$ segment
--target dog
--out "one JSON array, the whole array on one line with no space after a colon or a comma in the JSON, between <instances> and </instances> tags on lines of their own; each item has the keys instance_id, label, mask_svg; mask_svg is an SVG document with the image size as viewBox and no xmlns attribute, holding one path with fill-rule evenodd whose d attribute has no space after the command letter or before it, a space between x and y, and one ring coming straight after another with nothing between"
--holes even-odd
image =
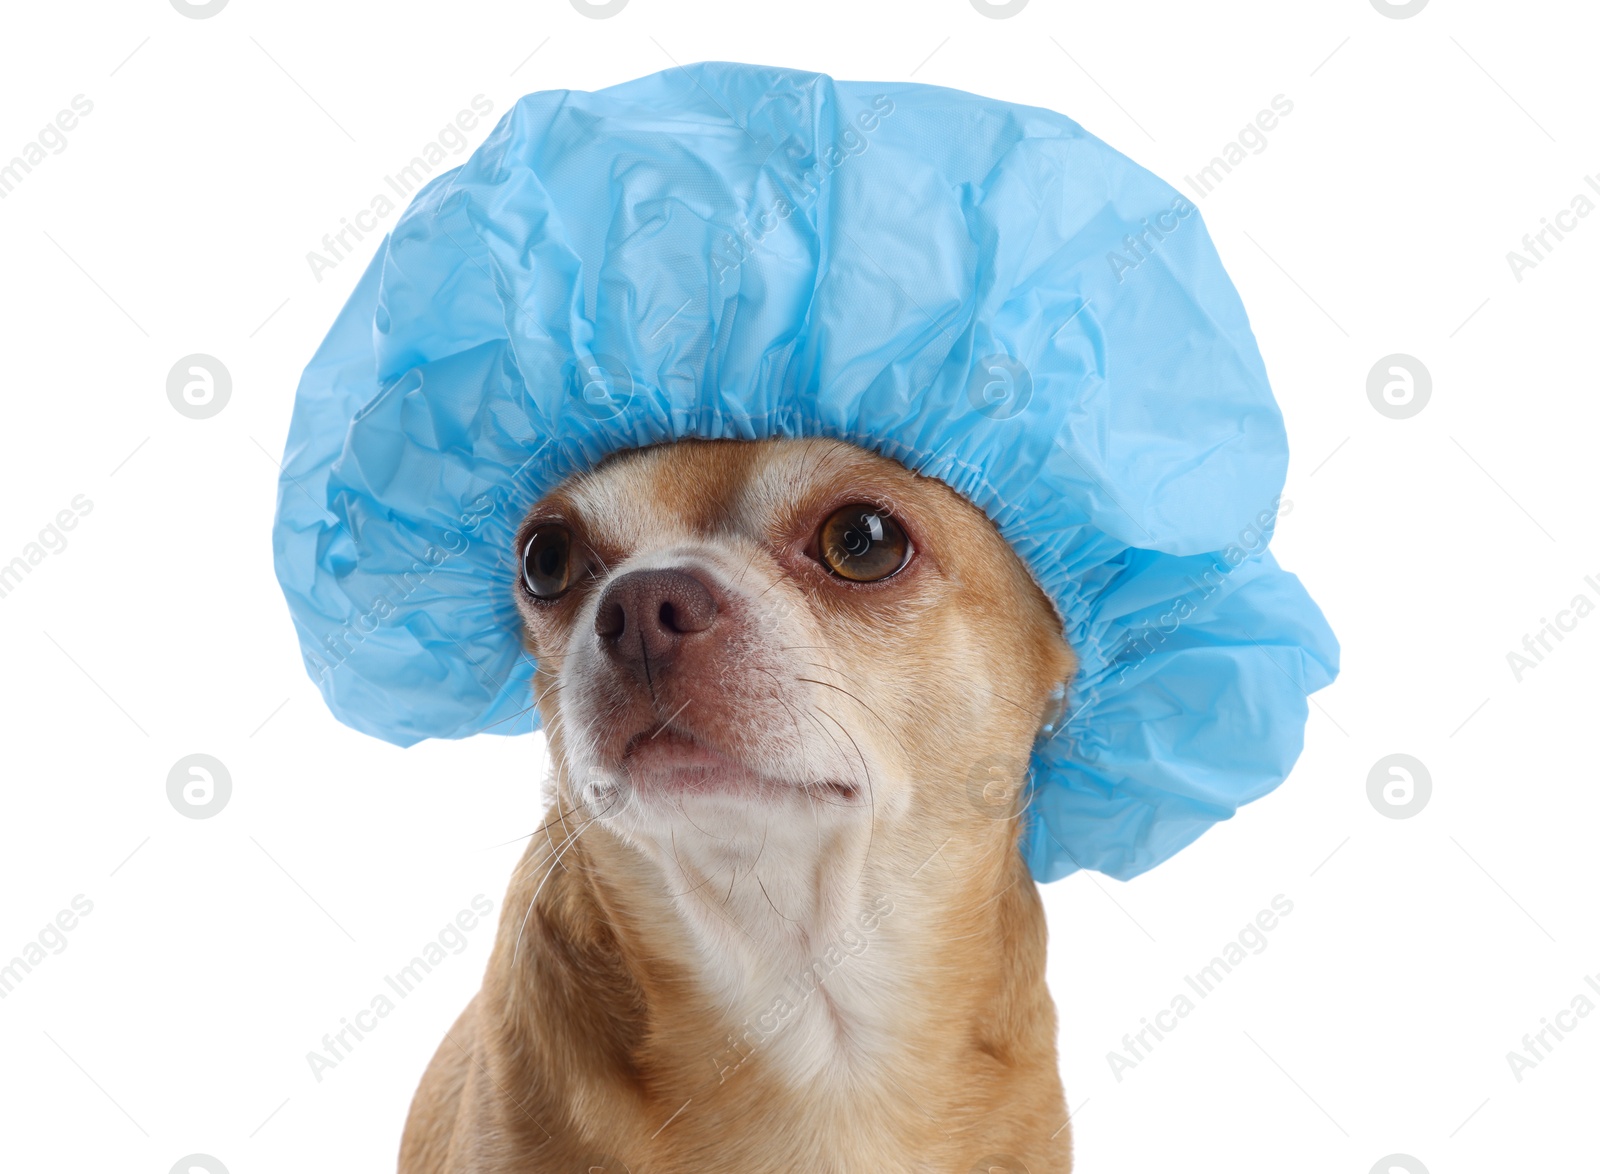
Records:
<instances>
[{"instance_id":1,"label":"dog","mask_svg":"<svg viewBox=\"0 0 1600 1174\"><path fill-rule=\"evenodd\" d=\"M1031 746L1059 714L1075 662L1056 611L992 521L951 487L843 440L690 440L621 452L565 482L531 508L517 534L517 598L554 771L548 810L512 877L483 986L441 1043L416 1092L400 1147L400 1174L751 1174L1010 1171L1062 1174L1070 1169L1070 1134L1056 1054L1056 1012L1045 983L1046 927L1040 898L1018 847Z\"/></svg>"}]
</instances>

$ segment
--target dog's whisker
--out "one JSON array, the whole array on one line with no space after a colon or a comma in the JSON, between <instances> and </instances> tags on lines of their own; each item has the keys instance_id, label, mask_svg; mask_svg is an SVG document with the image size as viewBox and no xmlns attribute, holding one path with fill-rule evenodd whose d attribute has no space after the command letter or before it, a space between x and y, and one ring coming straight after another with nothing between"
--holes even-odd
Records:
<instances>
[{"instance_id":1,"label":"dog's whisker","mask_svg":"<svg viewBox=\"0 0 1600 1174\"><path fill-rule=\"evenodd\" d=\"M521 836L489 846L486 850L492 850L527 840L545 831L559 822L563 822L565 816L575 813L581 805L575 803L566 812L531 832L525 835Z\"/></svg>"},{"instance_id":2,"label":"dog's whisker","mask_svg":"<svg viewBox=\"0 0 1600 1174\"><path fill-rule=\"evenodd\" d=\"M674 862L686 881L692 879L687 868L683 863L677 847L675 829L669 829L671 852ZM699 883L680 893L671 895L676 897L685 896L696 891L711 881L716 874L708 873Z\"/></svg>"},{"instance_id":3,"label":"dog's whisker","mask_svg":"<svg viewBox=\"0 0 1600 1174\"><path fill-rule=\"evenodd\" d=\"M520 943L525 932L528 920L544 887L561 863L565 855L588 828L601 819L603 815L594 815L577 827L564 841L530 899L519 929L512 956L512 967L514 972L520 949Z\"/></svg>"},{"instance_id":4,"label":"dog's whisker","mask_svg":"<svg viewBox=\"0 0 1600 1174\"><path fill-rule=\"evenodd\" d=\"M856 878L857 886L864 879L871 859L872 848L876 834L877 817L876 813L875 792L872 783L871 770L864 755L853 737L845 726L819 705L815 707L817 711L837 725L851 743L861 760L864 784L867 790L869 803L868 832L867 843L862 854L861 869Z\"/></svg>"},{"instance_id":5,"label":"dog's whisker","mask_svg":"<svg viewBox=\"0 0 1600 1174\"><path fill-rule=\"evenodd\" d=\"M506 722L514 720L537 709L541 702L558 687L559 682L553 680L549 686L541 693L536 694L532 703L528 706L509 716L487 724L484 728L485 733Z\"/></svg>"},{"instance_id":6,"label":"dog's whisker","mask_svg":"<svg viewBox=\"0 0 1600 1174\"><path fill-rule=\"evenodd\" d=\"M767 903L774 913L784 920L794 924L802 924L798 919L791 918L781 912L771 898L769 893L758 874L756 877L757 883Z\"/></svg>"},{"instance_id":7,"label":"dog's whisker","mask_svg":"<svg viewBox=\"0 0 1600 1174\"><path fill-rule=\"evenodd\" d=\"M882 718L870 705L850 691L840 686L806 677L796 677L796 681L801 681L832 689L843 694L860 706L870 716L880 723L891 735L910 759L915 758L891 725Z\"/></svg>"}]
</instances>

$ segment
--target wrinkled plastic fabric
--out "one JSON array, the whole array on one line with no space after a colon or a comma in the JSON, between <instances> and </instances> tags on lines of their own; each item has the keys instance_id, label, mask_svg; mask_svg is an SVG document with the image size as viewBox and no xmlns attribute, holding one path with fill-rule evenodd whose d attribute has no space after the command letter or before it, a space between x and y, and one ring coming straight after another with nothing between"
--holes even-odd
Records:
<instances>
[{"instance_id":1,"label":"wrinkled plastic fabric","mask_svg":"<svg viewBox=\"0 0 1600 1174\"><path fill-rule=\"evenodd\" d=\"M429 182L397 221L300 382L278 496L275 561L310 672L339 720L391 742L531 730L531 671L513 602L513 533L527 506L565 477L618 449L689 437L833 436L857 443L949 483L992 516L1057 607L1082 667L1070 687L1067 719L1035 748L1025 854L1036 878L1048 882L1083 866L1126 879L1158 863L1283 780L1301 750L1308 696L1337 673L1337 644L1316 606L1267 551L1288 460L1285 432L1246 316L1193 204L1059 114L920 85L837 82L821 74L706 63L594 93L548 92L522 98L464 165Z\"/></svg>"}]
</instances>

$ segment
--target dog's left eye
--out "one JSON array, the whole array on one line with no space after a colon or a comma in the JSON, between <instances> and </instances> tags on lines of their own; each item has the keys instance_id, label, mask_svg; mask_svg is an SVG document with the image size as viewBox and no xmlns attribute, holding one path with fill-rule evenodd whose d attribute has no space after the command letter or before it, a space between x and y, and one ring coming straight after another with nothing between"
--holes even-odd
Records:
<instances>
[{"instance_id":1,"label":"dog's left eye","mask_svg":"<svg viewBox=\"0 0 1600 1174\"><path fill-rule=\"evenodd\" d=\"M840 508L824 522L818 537L818 557L829 570L839 577L856 582L870 582L887 578L901 569L910 557L910 542L902 527L887 513L871 505L856 504Z\"/></svg>"},{"instance_id":2,"label":"dog's left eye","mask_svg":"<svg viewBox=\"0 0 1600 1174\"><path fill-rule=\"evenodd\" d=\"M570 562L571 532L564 526L557 524L543 524L534 529L524 549L522 571L524 584L531 595L542 600L551 600L565 593L571 582Z\"/></svg>"}]
</instances>

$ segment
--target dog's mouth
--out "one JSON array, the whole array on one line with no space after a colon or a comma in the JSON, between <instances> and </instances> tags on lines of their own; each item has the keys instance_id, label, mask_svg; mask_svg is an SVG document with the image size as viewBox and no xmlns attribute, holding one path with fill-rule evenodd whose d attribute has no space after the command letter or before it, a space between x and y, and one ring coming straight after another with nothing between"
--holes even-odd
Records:
<instances>
[{"instance_id":1,"label":"dog's mouth","mask_svg":"<svg viewBox=\"0 0 1600 1174\"><path fill-rule=\"evenodd\" d=\"M703 775L713 779L752 773L734 758L705 744L683 729L672 725L662 725L635 735L626 742L622 757L625 769L635 778L662 775L674 778L686 775Z\"/></svg>"},{"instance_id":2,"label":"dog's mouth","mask_svg":"<svg viewBox=\"0 0 1600 1174\"><path fill-rule=\"evenodd\" d=\"M638 732L626 741L619 765L636 793L679 797L696 794L729 796L745 799L773 799L792 796L799 792L811 792L835 802L856 800L859 788L852 782L836 780L797 782L767 774L678 725L667 723Z\"/></svg>"}]
</instances>

